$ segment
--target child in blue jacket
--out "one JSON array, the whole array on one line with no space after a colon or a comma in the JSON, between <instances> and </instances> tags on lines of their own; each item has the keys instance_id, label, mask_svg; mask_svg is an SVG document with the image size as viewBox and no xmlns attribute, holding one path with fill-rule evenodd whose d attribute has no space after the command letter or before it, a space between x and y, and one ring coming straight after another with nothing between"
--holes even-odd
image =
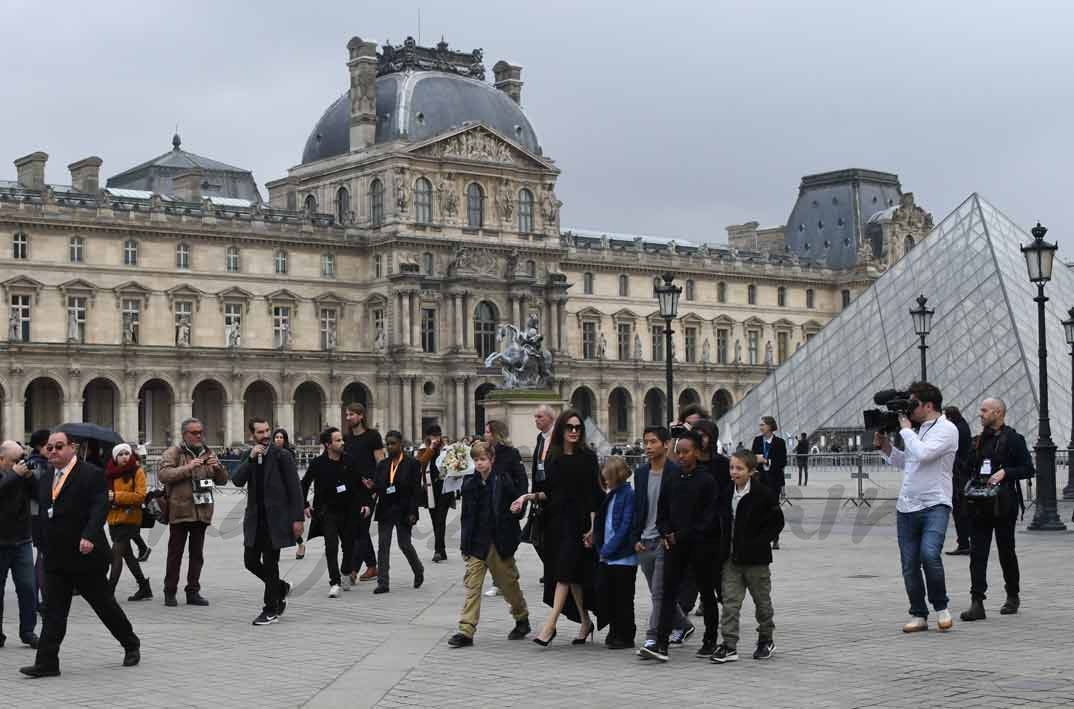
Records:
<instances>
[{"instance_id":1,"label":"child in blue jacket","mask_svg":"<svg viewBox=\"0 0 1074 709\"><path fill-rule=\"evenodd\" d=\"M602 479L607 493L594 523L593 544L598 551L599 563L597 583L599 616L609 622L610 628L605 640L606 646L611 649L633 649L636 631L634 615L634 598L638 560L634 548L631 531L633 518L634 494L632 486L627 482L631 475L630 468L622 457L611 457L602 469Z\"/></svg>"}]
</instances>

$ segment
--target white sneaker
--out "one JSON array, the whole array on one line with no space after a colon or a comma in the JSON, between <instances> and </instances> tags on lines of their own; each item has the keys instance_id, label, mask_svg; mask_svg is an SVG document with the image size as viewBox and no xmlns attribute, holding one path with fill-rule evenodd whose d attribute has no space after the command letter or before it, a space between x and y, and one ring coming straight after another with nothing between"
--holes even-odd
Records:
<instances>
[{"instance_id":1,"label":"white sneaker","mask_svg":"<svg viewBox=\"0 0 1074 709\"><path fill-rule=\"evenodd\" d=\"M495 597L503 594L497 586L493 586L483 594L487 597Z\"/></svg>"},{"instance_id":2,"label":"white sneaker","mask_svg":"<svg viewBox=\"0 0 1074 709\"><path fill-rule=\"evenodd\" d=\"M945 631L951 629L953 626L953 620L950 612L947 608L937 612L937 626L939 631Z\"/></svg>"},{"instance_id":3,"label":"white sneaker","mask_svg":"<svg viewBox=\"0 0 1074 709\"><path fill-rule=\"evenodd\" d=\"M927 621L926 618L918 617L915 616L912 620L905 624L902 629L904 633L912 633L924 631L928 629ZM948 619L950 623L950 617L948 614Z\"/></svg>"},{"instance_id":4,"label":"white sneaker","mask_svg":"<svg viewBox=\"0 0 1074 709\"><path fill-rule=\"evenodd\" d=\"M329 598L338 598L340 593L340 586L335 584L330 587Z\"/></svg>"}]
</instances>

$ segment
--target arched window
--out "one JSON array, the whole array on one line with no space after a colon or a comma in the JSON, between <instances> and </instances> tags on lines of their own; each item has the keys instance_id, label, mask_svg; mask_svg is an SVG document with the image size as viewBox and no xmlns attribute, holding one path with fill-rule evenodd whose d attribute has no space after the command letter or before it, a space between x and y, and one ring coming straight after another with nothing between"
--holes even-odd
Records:
<instances>
[{"instance_id":1,"label":"arched window","mask_svg":"<svg viewBox=\"0 0 1074 709\"><path fill-rule=\"evenodd\" d=\"M495 350L496 328L496 311L495 306L487 301L482 301L475 307L474 322L475 348L482 362Z\"/></svg>"},{"instance_id":2,"label":"arched window","mask_svg":"<svg viewBox=\"0 0 1074 709\"><path fill-rule=\"evenodd\" d=\"M427 275L432 275L434 264L434 258L431 253L425 252L422 257L422 263L423 273Z\"/></svg>"},{"instance_id":3,"label":"arched window","mask_svg":"<svg viewBox=\"0 0 1074 709\"><path fill-rule=\"evenodd\" d=\"M369 202L370 222L372 226L377 227L383 225L384 213L384 191L383 184L379 179L375 179L370 183L369 192Z\"/></svg>"},{"instance_id":4,"label":"arched window","mask_svg":"<svg viewBox=\"0 0 1074 709\"><path fill-rule=\"evenodd\" d=\"M280 249L274 253L274 269L276 274L286 274L288 270L288 256L286 250Z\"/></svg>"},{"instance_id":5,"label":"arched window","mask_svg":"<svg viewBox=\"0 0 1074 709\"><path fill-rule=\"evenodd\" d=\"M176 246L176 268L185 270L190 268L190 246L184 242L179 242Z\"/></svg>"},{"instance_id":6,"label":"arched window","mask_svg":"<svg viewBox=\"0 0 1074 709\"><path fill-rule=\"evenodd\" d=\"M124 241L123 252L123 264L129 266L138 266L138 241L131 239Z\"/></svg>"},{"instance_id":7,"label":"arched window","mask_svg":"<svg viewBox=\"0 0 1074 709\"><path fill-rule=\"evenodd\" d=\"M417 180L415 184L414 200L417 224L430 224L432 221L432 186L428 179L422 177Z\"/></svg>"},{"instance_id":8,"label":"arched window","mask_svg":"<svg viewBox=\"0 0 1074 709\"><path fill-rule=\"evenodd\" d=\"M534 225L533 213L534 201L532 192L524 188L519 191L518 198L518 231L521 233L529 233L533 231Z\"/></svg>"},{"instance_id":9,"label":"arched window","mask_svg":"<svg viewBox=\"0 0 1074 709\"><path fill-rule=\"evenodd\" d=\"M629 278L627 275L623 274L618 277L618 293L619 297L629 297Z\"/></svg>"},{"instance_id":10,"label":"arched window","mask_svg":"<svg viewBox=\"0 0 1074 709\"><path fill-rule=\"evenodd\" d=\"M314 195L311 194L306 197L304 204L305 204L305 211L310 214L316 213L317 209L317 201Z\"/></svg>"},{"instance_id":11,"label":"arched window","mask_svg":"<svg viewBox=\"0 0 1074 709\"><path fill-rule=\"evenodd\" d=\"M687 279L685 286L685 292L684 294L687 301L695 301L695 283L693 279Z\"/></svg>"},{"instance_id":12,"label":"arched window","mask_svg":"<svg viewBox=\"0 0 1074 709\"><path fill-rule=\"evenodd\" d=\"M786 307L786 288L782 286L779 286L777 292L777 302L778 306L782 307Z\"/></svg>"},{"instance_id":13,"label":"arched window","mask_svg":"<svg viewBox=\"0 0 1074 709\"><path fill-rule=\"evenodd\" d=\"M748 305L756 305L757 299L757 290L755 285L751 284L748 287L747 295Z\"/></svg>"},{"instance_id":14,"label":"arched window","mask_svg":"<svg viewBox=\"0 0 1074 709\"><path fill-rule=\"evenodd\" d=\"M810 309L814 308L814 290L811 288L806 290L806 307Z\"/></svg>"},{"instance_id":15,"label":"arched window","mask_svg":"<svg viewBox=\"0 0 1074 709\"><path fill-rule=\"evenodd\" d=\"M727 287L725 282L721 281L717 283L717 303L727 303Z\"/></svg>"},{"instance_id":16,"label":"arched window","mask_svg":"<svg viewBox=\"0 0 1074 709\"><path fill-rule=\"evenodd\" d=\"M82 263L84 258L84 238L76 236L70 239L69 246L69 259L71 263Z\"/></svg>"},{"instance_id":17,"label":"arched window","mask_svg":"<svg viewBox=\"0 0 1074 709\"><path fill-rule=\"evenodd\" d=\"M347 224L350 220L350 202L349 191L344 187L340 187L336 196L336 219L338 224Z\"/></svg>"},{"instance_id":18,"label":"arched window","mask_svg":"<svg viewBox=\"0 0 1074 709\"><path fill-rule=\"evenodd\" d=\"M478 183L471 183L467 189L468 221L468 227L475 229L483 227L484 200L485 198L483 189Z\"/></svg>"},{"instance_id":19,"label":"arched window","mask_svg":"<svg viewBox=\"0 0 1074 709\"><path fill-rule=\"evenodd\" d=\"M594 287L594 279L593 274L589 272L585 272L583 275L583 295L592 295Z\"/></svg>"},{"instance_id":20,"label":"arched window","mask_svg":"<svg viewBox=\"0 0 1074 709\"><path fill-rule=\"evenodd\" d=\"M535 260L526 260L526 272L528 276L532 278L536 278L537 272L537 268Z\"/></svg>"},{"instance_id":21,"label":"arched window","mask_svg":"<svg viewBox=\"0 0 1074 709\"><path fill-rule=\"evenodd\" d=\"M226 253L226 270L230 273L237 273L240 269L240 253L238 247L232 246L227 248Z\"/></svg>"}]
</instances>

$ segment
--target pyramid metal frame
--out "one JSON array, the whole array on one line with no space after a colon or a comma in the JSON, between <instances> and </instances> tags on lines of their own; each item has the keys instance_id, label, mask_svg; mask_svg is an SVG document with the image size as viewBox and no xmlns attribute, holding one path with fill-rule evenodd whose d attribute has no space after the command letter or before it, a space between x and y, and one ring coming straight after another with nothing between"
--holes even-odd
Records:
<instances>
[{"instance_id":1,"label":"pyramid metal frame","mask_svg":"<svg viewBox=\"0 0 1074 709\"><path fill-rule=\"evenodd\" d=\"M997 395L1008 404L1007 422L1023 433L1032 446L1038 430L1038 346L1036 288L1029 280L1020 245L1031 242L1032 236L975 192L937 225L915 248L885 273L790 358L753 389L719 420L722 440L748 441L755 435L761 415L775 415L784 436L826 428L861 428L862 410L875 407L871 398L877 390L904 387L919 376L920 358L910 312L919 293L926 295L936 314L927 341L929 379L943 390L945 405L958 405L975 431L980 429L976 414L981 399ZM1074 272L1057 257L1052 278L1045 291L1051 429L1057 445L1066 444L1071 427L1071 363L1061 324L1074 302Z\"/></svg>"}]
</instances>

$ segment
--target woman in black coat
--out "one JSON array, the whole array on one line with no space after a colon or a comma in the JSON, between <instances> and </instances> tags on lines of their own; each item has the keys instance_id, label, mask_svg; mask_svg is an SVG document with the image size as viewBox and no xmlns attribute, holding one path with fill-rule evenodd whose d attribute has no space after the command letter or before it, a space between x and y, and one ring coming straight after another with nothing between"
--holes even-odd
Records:
<instances>
[{"instance_id":1,"label":"woman in black coat","mask_svg":"<svg viewBox=\"0 0 1074 709\"><path fill-rule=\"evenodd\" d=\"M787 462L787 450L785 441L775 434L778 429L776 421L772 416L763 416L760 423L760 435L755 438L752 445L752 451L758 459L758 468L762 481L773 493L777 500L780 499L782 490L785 484L784 472ZM772 549L780 549L778 534L772 544Z\"/></svg>"},{"instance_id":2,"label":"woman in black coat","mask_svg":"<svg viewBox=\"0 0 1074 709\"><path fill-rule=\"evenodd\" d=\"M583 644L596 628L586 609L595 607L593 585L597 560L593 546L593 525L604 495L601 485L597 456L586 443L583 419L576 410L567 409L558 418L549 443L550 447L546 460L546 483L543 491L520 496L511 507L517 514L526 502L545 502L544 561L544 602L553 608L534 642L546 647L556 635L556 623L561 613L583 626L573 644Z\"/></svg>"}]
</instances>

